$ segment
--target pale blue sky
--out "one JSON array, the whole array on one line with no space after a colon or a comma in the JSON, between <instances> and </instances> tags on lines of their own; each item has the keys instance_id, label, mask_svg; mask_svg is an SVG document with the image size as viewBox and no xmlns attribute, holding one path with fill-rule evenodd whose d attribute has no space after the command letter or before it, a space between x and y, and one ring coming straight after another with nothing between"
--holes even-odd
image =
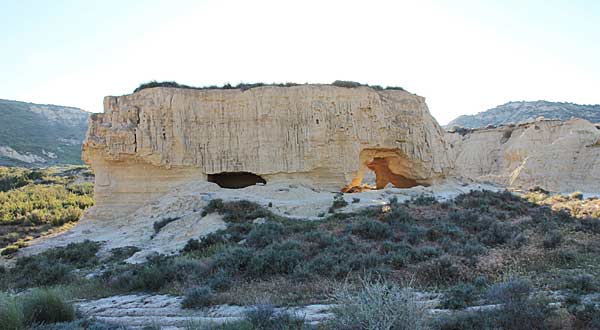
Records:
<instances>
[{"instance_id":1,"label":"pale blue sky","mask_svg":"<svg viewBox=\"0 0 600 330\"><path fill-rule=\"evenodd\" d=\"M227 1L146 0L64 1L36 1L0 0L0 98L75 106L91 111L102 111L102 96L128 94L140 83L152 80L172 80L196 86L244 82L299 82L329 83L337 79L360 81L364 83L401 86L412 92L426 97L432 114L443 124L460 114L475 113L512 100L535 100L542 99L590 104L600 103L600 1L591 0L567 1L478 1L456 0L395 1L309 0L291 2L279 0Z\"/></svg>"}]
</instances>

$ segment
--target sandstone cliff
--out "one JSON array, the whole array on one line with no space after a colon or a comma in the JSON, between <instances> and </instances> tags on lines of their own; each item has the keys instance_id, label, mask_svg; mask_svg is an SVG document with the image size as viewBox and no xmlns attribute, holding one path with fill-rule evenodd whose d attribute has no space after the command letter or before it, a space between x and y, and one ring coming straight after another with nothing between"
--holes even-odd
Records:
<instances>
[{"instance_id":1,"label":"sandstone cliff","mask_svg":"<svg viewBox=\"0 0 600 330\"><path fill-rule=\"evenodd\" d=\"M96 177L96 198L99 205L126 205L137 204L169 191L176 185L192 180L208 180L224 185L242 183L282 181L307 184L326 189L339 190L346 186L359 186L366 171L375 170L379 188L391 183L402 188L419 184L428 185L443 177L450 165L442 130L429 113L424 98L401 90L376 90L368 87L346 88L324 85L301 85L292 87L260 87L247 90L201 90L157 87L118 97L106 97L104 101L105 113L91 116L83 151L83 159L93 167Z\"/></svg>"},{"instance_id":2,"label":"sandstone cliff","mask_svg":"<svg viewBox=\"0 0 600 330\"><path fill-rule=\"evenodd\" d=\"M598 193L600 178L600 130L594 125L584 119L573 119L568 121L542 120L516 126L503 126L496 128L475 130L465 133L447 133L446 137L449 144L449 156L455 165L451 175L481 181L485 180L515 188L529 189L538 186L554 192L566 192L581 191L589 193Z\"/></svg>"}]
</instances>

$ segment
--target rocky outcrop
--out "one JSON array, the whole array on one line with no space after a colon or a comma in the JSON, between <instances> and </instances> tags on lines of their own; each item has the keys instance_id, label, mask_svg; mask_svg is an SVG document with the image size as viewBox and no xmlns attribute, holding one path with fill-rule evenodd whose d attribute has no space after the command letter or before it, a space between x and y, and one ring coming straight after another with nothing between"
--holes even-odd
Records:
<instances>
[{"instance_id":1,"label":"rocky outcrop","mask_svg":"<svg viewBox=\"0 0 600 330\"><path fill-rule=\"evenodd\" d=\"M96 177L96 197L98 205L124 206L135 205L169 191L176 185L193 180L208 180L222 185L261 182L270 183L280 181L307 184L313 187L339 191L346 186L359 186L366 172L373 169L378 176L377 184L380 188L389 183L402 187L431 184L444 177L449 166L443 132L428 111L424 98L401 90L378 90L367 87L345 88L326 85L302 85L290 87L260 87L242 91L238 89L206 89L202 90L160 87L145 89L129 95L104 98L105 113L91 116L83 151L83 159L93 167Z\"/></svg>"},{"instance_id":2,"label":"rocky outcrop","mask_svg":"<svg viewBox=\"0 0 600 330\"><path fill-rule=\"evenodd\" d=\"M582 119L574 119L568 121L540 120L516 126L503 126L496 128L474 130L457 133L447 133L446 137L449 144L449 155L454 165L451 175L479 181L488 181L515 188L528 189L538 186L554 192L566 192L581 191L585 193L598 193L600 180L600 131L594 124Z\"/></svg>"},{"instance_id":3,"label":"rocky outcrop","mask_svg":"<svg viewBox=\"0 0 600 330\"><path fill-rule=\"evenodd\" d=\"M450 128L455 127L478 128L490 125L496 126L510 124L517 124L523 122L533 121L540 116L549 119L568 120L572 118L579 118L587 120L594 123L600 123L600 105L581 105L572 103L560 102L538 101L521 101L519 102L510 102L474 115L462 115L452 121L444 127Z\"/></svg>"},{"instance_id":4,"label":"rocky outcrop","mask_svg":"<svg viewBox=\"0 0 600 330\"><path fill-rule=\"evenodd\" d=\"M173 330L194 328L193 326L205 328L215 327L221 324L234 322L243 319L248 312L254 310L255 306L243 306L221 305L215 306L201 310L182 309L181 305L182 297L163 295L126 295L122 296L116 296L95 300L78 302L77 307L79 312L86 316L95 320L121 326L127 329L143 329L149 325L165 329ZM330 304L315 304L312 305L272 309L276 313L285 313L302 319L309 324L317 324L333 317L332 310L335 306Z\"/></svg>"}]
</instances>

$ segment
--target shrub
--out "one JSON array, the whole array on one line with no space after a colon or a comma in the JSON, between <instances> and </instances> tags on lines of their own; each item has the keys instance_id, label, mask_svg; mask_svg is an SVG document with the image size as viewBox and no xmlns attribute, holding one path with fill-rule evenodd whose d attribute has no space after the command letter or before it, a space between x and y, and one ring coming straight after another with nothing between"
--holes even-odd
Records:
<instances>
[{"instance_id":1,"label":"shrub","mask_svg":"<svg viewBox=\"0 0 600 330\"><path fill-rule=\"evenodd\" d=\"M194 283L205 279L212 268L204 260L190 258L186 256L174 257L169 257L158 255L149 258L147 263L135 265L121 265L108 270L102 274L102 279L106 281L107 285L117 290L129 292L130 291L148 291L152 292L160 290L168 285Z\"/></svg>"},{"instance_id":2,"label":"shrub","mask_svg":"<svg viewBox=\"0 0 600 330\"><path fill-rule=\"evenodd\" d=\"M363 85L357 82L351 81L349 81L337 80L332 83L333 86L347 88L354 88L362 86Z\"/></svg>"},{"instance_id":3,"label":"shrub","mask_svg":"<svg viewBox=\"0 0 600 330\"><path fill-rule=\"evenodd\" d=\"M71 321L75 319L75 310L72 304L66 302L64 298L55 292L48 290L35 290L24 297L22 305L24 317L28 324L41 323L54 323Z\"/></svg>"},{"instance_id":4,"label":"shrub","mask_svg":"<svg viewBox=\"0 0 600 330\"><path fill-rule=\"evenodd\" d=\"M443 330L521 330L525 328L530 329L563 329L560 325L556 326L553 323L557 315L556 310L549 306L548 301L527 299L522 301L509 303L492 310L483 310L471 312L463 312L446 315L442 315L436 322L436 328Z\"/></svg>"},{"instance_id":5,"label":"shrub","mask_svg":"<svg viewBox=\"0 0 600 330\"><path fill-rule=\"evenodd\" d=\"M181 304L183 308L192 309L197 309L210 306L210 305L214 304L215 296L213 292L209 287L202 286L200 287L195 287L187 290Z\"/></svg>"},{"instance_id":6,"label":"shrub","mask_svg":"<svg viewBox=\"0 0 600 330\"><path fill-rule=\"evenodd\" d=\"M191 239L187 242L182 251L185 252L201 252L218 245L227 243L228 241L224 236L225 231L221 230L209 234L203 237L199 240L195 239Z\"/></svg>"},{"instance_id":7,"label":"shrub","mask_svg":"<svg viewBox=\"0 0 600 330\"><path fill-rule=\"evenodd\" d=\"M43 256L54 262L65 263L77 267L91 266L97 264L98 260L96 255L100 248L100 243L87 240L80 243L71 243L64 247L47 250L41 254Z\"/></svg>"},{"instance_id":8,"label":"shrub","mask_svg":"<svg viewBox=\"0 0 600 330\"><path fill-rule=\"evenodd\" d=\"M597 287L594 276L587 274L581 274L583 275L578 275L570 277L566 280L565 287L573 290L578 293L588 293L596 291Z\"/></svg>"},{"instance_id":9,"label":"shrub","mask_svg":"<svg viewBox=\"0 0 600 330\"><path fill-rule=\"evenodd\" d=\"M385 213L383 219L388 222L393 226L397 226L398 224L409 223L413 222L414 220L408 212L405 207L399 204L398 203L396 198L392 198L390 201L390 208L389 212Z\"/></svg>"},{"instance_id":10,"label":"shrub","mask_svg":"<svg viewBox=\"0 0 600 330\"><path fill-rule=\"evenodd\" d=\"M461 309L466 307L470 305L475 301L476 295L476 288L471 284L461 283L448 289L446 293L442 302L442 306L445 308L456 309Z\"/></svg>"},{"instance_id":11,"label":"shrub","mask_svg":"<svg viewBox=\"0 0 600 330\"><path fill-rule=\"evenodd\" d=\"M231 274L241 273L245 273L249 269L250 261L252 260L255 250L251 248L240 246L233 246L228 248L227 248L220 251L214 255L214 261L215 267L222 269L227 272Z\"/></svg>"},{"instance_id":12,"label":"shrub","mask_svg":"<svg viewBox=\"0 0 600 330\"><path fill-rule=\"evenodd\" d=\"M96 254L100 246L97 242L86 241L81 243L74 243L70 244L65 247L50 249L38 255L19 258L16 263L14 268L9 269L7 277L11 279L16 287L26 287L48 285L67 283L72 279L71 271L77 267L84 267L96 265L98 261Z\"/></svg>"},{"instance_id":13,"label":"shrub","mask_svg":"<svg viewBox=\"0 0 600 330\"><path fill-rule=\"evenodd\" d=\"M405 89L399 86L388 86L384 89L389 90L398 90L405 91Z\"/></svg>"},{"instance_id":14,"label":"shrub","mask_svg":"<svg viewBox=\"0 0 600 330\"><path fill-rule=\"evenodd\" d=\"M523 279L516 278L502 283L498 283L489 288L487 294L487 298L490 302L495 303L507 303L517 301L523 301L527 299L533 290L533 288L530 282Z\"/></svg>"},{"instance_id":15,"label":"shrub","mask_svg":"<svg viewBox=\"0 0 600 330\"><path fill-rule=\"evenodd\" d=\"M348 205L348 202L343 198L343 194L336 194L333 199L333 201L331 206L329 209L329 213L334 213L335 211L336 210L344 207Z\"/></svg>"},{"instance_id":16,"label":"shrub","mask_svg":"<svg viewBox=\"0 0 600 330\"><path fill-rule=\"evenodd\" d=\"M216 212L224 216L223 217L224 221L233 223L250 221L259 218L273 218L273 214L269 211L256 203L244 200L238 201L233 201L225 202L220 199L212 199L205 207L202 214L204 215Z\"/></svg>"},{"instance_id":17,"label":"shrub","mask_svg":"<svg viewBox=\"0 0 600 330\"><path fill-rule=\"evenodd\" d=\"M547 249L552 249L556 248L561 244L563 239L562 235L559 231L555 230L554 230L550 232L544 237L543 243L543 247Z\"/></svg>"},{"instance_id":18,"label":"shrub","mask_svg":"<svg viewBox=\"0 0 600 330\"><path fill-rule=\"evenodd\" d=\"M4 295L0 295L0 329L9 330L22 330L23 328L24 319L21 307L13 298Z\"/></svg>"},{"instance_id":19,"label":"shrub","mask_svg":"<svg viewBox=\"0 0 600 330\"><path fill-rule=\"evenodd\" d=\"M574 192L569 195L569 197L570 199L583 200L583 193L578 191L576 192Z\"/></svg>"},{"instance_id":20,"label":"shrub","mask_svg":"<svg viewBox=\"0 0 600 330\"><path fill-rule=\"evenodd\" d=\"M412 259L415 261L425 261L435 257L441 256L442 252L439 248L432 246L424 246L414 249L413 252Z\"/></svg>"},{"instance_id":21,"label":"shrub","mask_svg":"<svg viewBox=\"0 0 600 330\"><path fill-rule=\"evenodd\" d=\"M302 319L284 312L276 312L272 306L268 305L259 305L254 308L246 312L243 319L251 325L251 329L278 330L299 330L304 329L304 320Z\"/></svg>"},{"instance_id":22,"label":"shrub","mask_svg":"<svg viewBox=\"0 0 600 330\"><path fill-rule=\"evenodd\" d=\"M9 245L4 248L1 252L0 255L5 255L5 256L14 254L19 250L19 246L12 244L14 245Z\"/></svg>"},{"instance_id":23,"label":"shrub","mask_svg":"<svg viewBox=\"0 0 600 330\"><path fill-rule=\"evenodd\" d=\"M155 222L154 223L153 225L154 233L153 237L154 236L159 233L161 229L167 225L172 222L180 219L180 217L168 217Z\"/></svg>"},{"instance_id":24,"label":"shrub","mask_svg":"<svg viewBox=\"0 0 600 330\"><path fill-rule=\"evenodd\" d=\"M245 313L245 318L254 328L259 329L266 329L271 328L271 324L273 319L275 315L275 309L270 305L259 305L251 310Z\"/></svg>"},{"instance_id":25,"label":"shrub","mask_svg":"<svg viewBox=\"0 0 600 330\"><path fill-rule=\"evenodd\" d=\"M427 283L436 285L439 284L445 284L452 283L459 279L460 275L461 275L459 266L453 258L447 255L443 255L443 256L433 259L419 266L418 273L419 279Z\"/></svg>"},{"instance_id":26,"label":"shrub","mask_svg":"<svg viewBox=\"0 0 600 330\"><path fill-rule=\"evenodd\" d=\"M304 260L305 256L302 250L302 245L299 241L289 240L279 243L273 244L262 250L260 250L254 254L250 261L249 272L254 276L282 274L291 274L297 265L298 265Z\"/></svg>"},{"instance_id":27,"label":"shrub","mask_svg":"<svg viewBox=\"0 0 600 330\"><path fill-rule=\"evenodd\" d=\"M352 233L359 236L367 239L382 240L388 238L392 233L391 229L389 225L380 221L368 219L363 219L352 224L351 229Z\"/></svg>"},{"instance_id":28,"label":"shrub","mask_svg":"<svg viewBox=\"0 0 600 330\"><path fill-rule=\"evenodd\" d=\"M434 204L438 202L437 201L434 197L430 196L420 195L417 197L412 199L411 201L414 205L421 206L429 206Z\"/></svg>"},{"instance_id":29,"label":"shrub","mask_svg":"<svg viewBox=\"0 0 600 330\"><path fill-rule=\"evenodd\" d=\"M163 81L165 82L149 81L151 82L144 83L137 87L134 91L134 93L138 92L144 89L159 87L177 88L190 89L194 89L196 88L190 86L179 84L173 81Z\"/></svg>"},{"instance_id":30,"label":"shrub","mask_svg":"<svg viewBox=\"0 0 600 330\"><path fill-rule=\"evenodd\" d=\"M337 307L333 309L334 317L331 321L332 328L349 329L377 329L412 330L427 329L427 322L428 306L419 302L416 293L409 287L404 288L392 283L387 283L380 280L372 281L368 279L362 279L361 289L356 292L346 285L335 291L333 297Z\"/></svg>"},{"instance_id":31,"label":"shrub","mask_svg":"<svg viewBox=\"0 0 600 330\"><path fill-rule=\"evenodd\" d=\"M572 312L575 317L575 324L577 329L586 329L584 330L600 329L600 306L590 303L574 308Z\"/></svg>"},{"instance_id":32,"label":"shrub","mask_svg":"<svg viewBox=\"0 0 600 330\"><path fill-rule=\"evenodd\" d=\"M501 245L510 241L514 237L518 234L518 229L507 223L499 222L496 221L491 224L491 226L488 226L487 229L480 234L481 240L484 244L491 246Z\"/></svg>"},{"instance_id":33,"label":"shrub","mask_svg":"<svg viewBox=\"0 0 600 330\"><path fill-rule=\"evenodd\" d=\"M218 291L224 291L230 288L232 284L232 278L230 274L222 270L219 270L210 277L207 282L208 286L212 289Z\"/></svg>"},{"instance_id":34,"label":"shrub","mask_svg":"<svg viewBox=\"0 0 600 330\"><path fill-rule=\"evenodd\" d=\"M268 245L281 239L284 231L284 226L278 223L269 222L255 226L250 232L249 232L245 243L249 246L259 248L265 247Z\"/></svg>"},{"instance_id":35,"label":"shrub","mask_svg":"<svg viewBox=\"0 0 600 330\"><path fill-rule=\"evenodd\" d=\"M111 254L110 257L108 257L106 261L110 263L111 262L120 262L132 256L140 250L138 247L132 246L124 246L126 247L121 247L112 249L110 250Z\"/></svg>"}]
</instances>

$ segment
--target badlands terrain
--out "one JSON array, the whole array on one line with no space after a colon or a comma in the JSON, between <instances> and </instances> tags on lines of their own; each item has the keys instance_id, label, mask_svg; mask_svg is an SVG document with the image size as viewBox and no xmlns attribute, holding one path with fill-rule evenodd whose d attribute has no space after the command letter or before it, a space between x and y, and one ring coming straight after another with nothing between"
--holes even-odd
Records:
<instances>
[{"instance_id":1,"label":"badlands terrain","mask_svg":"<svg viewBox=\"0 0 600 330\"><path fill-rule=\"evenodd\" d=\"M331 85L250 85L222 88L192 88L171 83L142 85L132 94L104 99L104 113L91 115L82 153L88 167L55 167L42 170L4 169L0 172L0 212L2 247L0 326L10 329L519 329L600 329L600 201L596 197L600 183L600 130L586 119L552 120L542 118L498 127L444 131L429 113L424 98L401 89L337 82Z\"/></svg>"}]
</instances>

